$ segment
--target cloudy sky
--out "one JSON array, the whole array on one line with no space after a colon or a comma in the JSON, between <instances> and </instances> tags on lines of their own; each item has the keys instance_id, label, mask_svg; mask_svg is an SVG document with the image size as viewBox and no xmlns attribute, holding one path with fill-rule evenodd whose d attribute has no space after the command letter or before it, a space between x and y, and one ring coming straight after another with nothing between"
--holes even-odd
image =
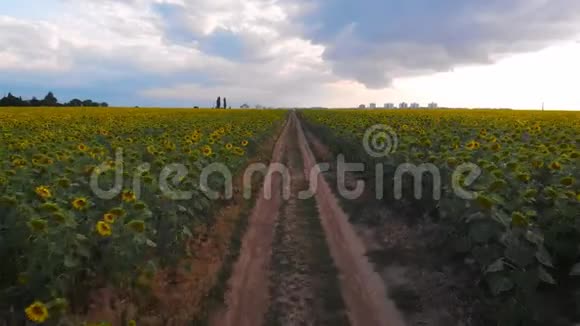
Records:
<instances>
[{"instance_id":1,"label":"cloudy sky","mask_svg":"<svg viewBox=\"0 0 580 326\"><path fill-rule=\"evenodd\" d=\"M317 106L348 107L371 102L437 102L441 105L459 107L494 107L539 108L544 101L549 108L580 109L580 0L568 0L232 0L0 0L0 93L12 92L23 97L42 96L50 90L65 101L75 97L106 101L113 105L170 106L209 106L218 95L227 97L231 105L237 106L243 103L276 106Z\"/></svg>"}]
</instances>

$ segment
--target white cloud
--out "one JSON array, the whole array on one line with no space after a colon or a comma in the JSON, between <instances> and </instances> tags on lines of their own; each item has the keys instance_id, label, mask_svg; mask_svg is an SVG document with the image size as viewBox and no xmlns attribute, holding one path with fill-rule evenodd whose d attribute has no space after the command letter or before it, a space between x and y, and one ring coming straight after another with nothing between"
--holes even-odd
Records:
<instances>
[{"instance_id":1,"label":"white cloud","mask_svg":"<svg viewBox=\"0 0 580 326\"><path fill-rule=\"evenodd\" d=\"M562 105L580 104L571 85L578 85L579 65L565 53L580 53L567 46L536 54L513 56L513 53L536 51L561 39L572 38L580 28L577 22L579 5L568 0L556 0L551 7L546 0L492 0L449 12L447 16L431 18L424 24L405 21L394 39L388 17L383 21L358 16L361 12L353 13L349 24L337 25L335 34L315 35L322 27L333 24L329 17L304 22L304 15L318 15L328 2L296 0L60 0L59 10L33 19L0 16L0 72L27 72L17 80L34 79L36 73L54 77L54 85L91 87L117 81L136 82L132 91L144 101L158 100L211 103L217 95L228 96L234 105L245 102L290 106L354 106L367 102L434 101L449 105L529 106L545 98L546 102ZM204 44L223 31L241 45L239 57L222 55L207 50ZM365 13L373 13L378 8L358 2L355 7ZM164 14L159 7L170 6L177 10ZM140 78L148 78L147 86L142 86ZM394 79L390 88L384 88Z\"/></svg>"}]
</instances>

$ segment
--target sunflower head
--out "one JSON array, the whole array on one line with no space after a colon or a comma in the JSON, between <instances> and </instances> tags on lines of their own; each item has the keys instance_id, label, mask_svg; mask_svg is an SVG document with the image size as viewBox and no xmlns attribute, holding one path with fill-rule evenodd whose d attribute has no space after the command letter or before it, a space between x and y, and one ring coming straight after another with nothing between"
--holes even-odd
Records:
<instances>
[{"instance_id":1,"label":"sunflower head","mask_svg":"<svg viewBox=\"0 0 580 326\"><path fill-rule=\"evenodd\" d=\"M469 150L475 150L480 148L480 143L474 140L472 140L466 144L466 148Z\"/></svg>"},{"instance_id":2,"label":"sunflower head","mask_svg":"<svg viewBox=\"0 0 580 326\"><path fill-rule=\"evenodd\" d=\"M136 200L136 196L134 192L129 190L126 190L122 192L121 197L124 202L133 202Z\"/></svg>"},{"instance_id":3,"label":"sunflower head","mask_svg":"<svg viewBox=\"0 0 580 326\"><path fill-rule=\"evenodd\" d=\"M80 143L82 144L77 145L77 149L82 152L84 152L88 150L88 146L85 146L87 145Z\"/></svg>"},{"instance_id":4,"label":"sunflower head","mask_svg":"<svg viewBox=\"0 0 580 326\"><path fill-rule=\"evenodd\" d=\"M38 196L43 199L47 199L52 197L52 194L50 190L47 186L40 186L36 188L35 191Z\"/></svg>"},{"instance_id":5,"label":"sunflower head","mask_svg":"<svg viewBox=\"0 0 580 326\"><path fill-rule=\"evenodd\" d=\"M231 150L233 147L234 146L230 143L227 143L225 146L225 147L227 150Z\"/></svg>"},{"instance_id":6,"label":"sunflower head","mask_svg":"<svg viewBox=\"0 0 580 326\"><path fill-rule=\"evenodd\" d=\"M559 170L561 169L561 165L558 161L554 161L550 163L548 167L552 170Z\"/></svg>"},{"instance_id":7,"label":"sunflower head","mask_svg":"<svg viewBox=\"0 0 580 326\"><path fill-rule=\"evenodd\" d=\"M46 305L40 301L36 301L29 306L25 309L25 311L26 315L29 320L36 323L42 323L46 321L49 317L48 309Z\"/></svg>"},{"instance_id":8,"label":"sunflower head","mask_svg":"<svg viewBox=\"0 0 580 326\"><path fill-rule=\"evenodd\" d=\"M241 143L242 146L245 147L249 145L249 141L247 140L243 140Z\"/></svg>"},{"instance_id":9,"label":"sunflower head","mask_svg":"<svg viewBox=\"0 0 580 326\"><path fill-rule=\"evenodd\" d=\"M213 150L212 150L211 146L206 145L202 147L201 151L204 156L208 157L212 155L213 154Z\"/></svg>"},{"instance_id":10,"label":"sunflower head","mask_svg":"<svg viewBox=\"0 0 580 326\"><path fill-rule=\"evenodd\" d=\"M112 232L112 229L110 225L103 221L99 221L96 225L96 230L99 235L103 237L107 237L111 236Z\"/></svg>"},{"instance_id":11,"label":"sunflower head","mask_svg":"<svg viewBox=\"0 0 580 326\"><path fill-rule=\"evenodd\" d=\"M88 201L87 199L83 197L79 197L79 198L74 199L71 204L72 204L73 208L80 211L85 210L88 206Z\"/></svg>"},{"instance_id":12,"label":"sunflower head","mask_svg":"<svg viewBox=\"0 0 580 326\"><path fill-rule=\"evenodd\" d=\"M110 213L107 213L103 215L103 221L109 224L114 224L116 220L116 216L114 214Z\"/></svg>"}]
</instances>

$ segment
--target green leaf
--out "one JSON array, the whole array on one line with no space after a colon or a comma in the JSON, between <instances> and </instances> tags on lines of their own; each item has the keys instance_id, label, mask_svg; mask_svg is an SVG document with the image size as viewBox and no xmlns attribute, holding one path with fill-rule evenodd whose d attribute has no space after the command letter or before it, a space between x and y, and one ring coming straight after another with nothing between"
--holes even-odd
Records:
<instances>
[{"instance_id":1,"label":"green leaf","mask_svg":"<svg viewBox=\"0 0 580 326\"><path fill-rule=\"evenodd\" d=\"M548 273L544 267L540 266L538 272L539 279L544 282L550 284L554 285L558 283L554 280L554 279L551 274Z\"/></svg>"},{"instance_id":2,"label":"green leaf","mask_svg":"<svg viewBox=\"0 0 580 326\"><path fill-rule=\"evenodd\" d=\"M156 248L157 246L157 244L151 240L149 238L148 240L147 238L146 243L149 247Z\"/></svg>"},{"instance_id":3,"label":"green leaf","mask_svg":"<svg viewBox=\"0 0 580 326\"><path fill-rule=\"evenodd\" d=\"M497 224L491 220L477 220L469 224L469 235L471 239L478 243L486 243L495 237L500 235L500 231Z\"/></svg>"},{"instance_id":4,"label":"green leaf","mask_svg":"<svg viewBox=\"0 0 580 326\"><path fill-rule=\"evenodd\" d=\"M552 258L550 254L544 246L539 246L539 248L537 252L536 253L536 257L539 262L543 265L549 267L554 268Z\"/></svg>"},{"instance_id":5,"label":"green leaf","mask_svg":"<svg viewBox=\"0 0 580 326\"><path fill-rule=\"evenodd\" d=\"M514 283L507 277L502 275L496 274L492 274L487 278L487 282L490 288L490 289L494 296L497 296L505 292L509 291L514 288Z\"/></svg>"},{"instance_id":6,"label":"green leaf","mask_svg":"<svg viewBox=\"0 0 580 326\"><path fill-rule=\"evenodd\" d=\"M90 256L90 250L87 246L81 245L80 245L77 250L77 254L82 257L89 258Z\"/></svg>"},{"instance_id":7,"label":"green leaf","mask_svg":"<svg viewBox=\"0 0 580 326\"><path fill-rule=\"evenodd\" d=\"M73 256L69 255L66 255L64 261L64 266L68 268L74 268L78 266L79 265L79 261Z\"/></svg>"},{"instance_id":8,"label":"green leaf","mask_svg":"<svg viewBox=\"0 0 580 326\"><path fill-rule=\"evenodd\" d=\"M580 276L580 263L576 263L572 268L569 275L572 276Z\"/></svg>"},{"instance_id":9,"label":"green leaf","mask_svg":"<svg viewBox=\"0 0 580 326\"><path fill-rule=\"evenodd\" d=\"M191 238L193 237L193 235L189 228L187 226L183 226L182 233L187 236Z\"/></svg>"},{"instance_id":10,"label":"green leaf","mask_svg":"<svg viewBox=\"0 0 580 326\"><path fill-rule=\"evenodd\" d=\"M85 236L81 234L76 234L76 239L80 241L85 241L89 239Z\"/></svg>"},{"instance_id":11,"label":"green leaf","mask_svg":"<svg viewBox=\"0 0 580 326\"><path fill-rule=\"evenodd\" d=\"M499 272L504 270L504 265L503 258L500 258L492 264L488 266L485 272L486 274L488 273L492 273Z\"/></svg>"},{"instance_id":12,"label":"green leaf","mask_svg":"<svg viewBox=\"0 0 580 326\"><path fill-rule=\"evenodd\" d=\"M520 243L511 243L505 251L505 257L520 267L525 267L531 264L534 260L535 253L532 249L527 247Z\"/></svg>"},{"instance_id":13,"label":"green leaf","mask_svg":"<svg viewBox=\"0 0 580 326\"><path fill-rule=\"evenodd\" d=\"M530 242L534 244L539 245L543 244L544 240L543 236L539 232L531 230L528 230L525 234L526 239Z\"/></svg>"}]
</instances>

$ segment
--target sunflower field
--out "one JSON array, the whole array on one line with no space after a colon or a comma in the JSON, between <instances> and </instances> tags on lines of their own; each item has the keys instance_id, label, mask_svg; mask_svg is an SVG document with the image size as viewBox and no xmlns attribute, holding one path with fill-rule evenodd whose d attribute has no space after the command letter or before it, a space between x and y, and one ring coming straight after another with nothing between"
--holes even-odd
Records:
<instances>
[{"instance_id":1,"label":"sunflower field","mask_svg":"<svg viewBox=\"0 0 580 326\"><path fill-rule=\"evenodd\" d=\"M384 200L393 208L414 208L418 216L430 216L439 222L451 226L450 247L478 270L479 280L473 281L485 288L491 299L498 303L498 320L503 325L529 325L560 324L548 307L558 306L556 310L567 314L561 318L576 319L580 317L580 165L580 112L554 112L495 110L348 110L319 111L305 110L301 114L307 125L329 148L335 155L344 154L347 162L361 162L366 164L365 178L371 181L366 184L374 186L376 163L384 167ZM432 196L433 178L423 177L423 196L415 198L412 178L403 179L403 196L397 200L393 190L393 181L397 168L406 162L414 165L433 164L441 175L441 197ZM379 143L389 144L391 152L384 157L376 158L368 155L363 146L365 131L377 124L388 126L392 132L374 139ZM475 195L468 199L459 198L453 190L453 183L464 184L466 175L453 173L465 162L479 167L481 175L467 188Z\"/></svg>"},{"instance_id":2,"label":"sunflower field","mask_svg":"<svg viewBox=\"0 0 580 326\"><path fill-rule=\"evenodd\" d=\"M280 111L144 109L30 108L7 108L0 110L0 254L4 262L0 268L0 322L14 322L57 323L61 317L70 313L82 314L88 304L88 294L93 290L108 286L123 289L131 289L153 278L157 270L166 266L174 266L183 258L194 254L186 243L193 241L216 224L215 212L224 205L225 200L211 200L201 189L198 181L202 169L212 163L223 163L236 175L263 144L283 124L286 112ZM171 187L193 192L190 200L172 200L163 194L159 177L163 168L171 164L180 164L187 168L188 174L177 179L169 177ZM110 196L98 196L89 184L95 173L99 173L98 188L118 190ZM223 179L218 177L208 179L213 190L223 186Z\"/></svg>"}]
</instances>

